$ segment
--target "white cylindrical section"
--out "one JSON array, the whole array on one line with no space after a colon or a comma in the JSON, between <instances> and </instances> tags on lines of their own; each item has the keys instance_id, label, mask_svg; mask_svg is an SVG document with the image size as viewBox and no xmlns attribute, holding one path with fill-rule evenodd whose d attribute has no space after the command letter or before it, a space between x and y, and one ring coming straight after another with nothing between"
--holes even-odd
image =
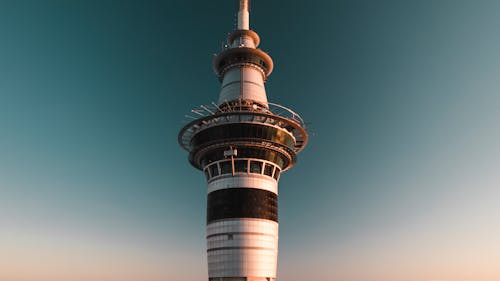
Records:
<instances>
[{"instance_id":1,"label":"white cylindrical section","mask_svg":"<svg viewBox=\"0 0 500 281\"><path fill-rule=\"evenodd\" d=\"M256 68L248 66L245 66L231 69L225 73L222 83L222 85L218 103L221 104L227 101L240 100L253 100L262 104L267 104L267 99L262 72Z\"/></svg>"},{"instance_id":2,"label":"white cylindrical section","mask_svg":"<svg viewBox=\"0 0 500 281\"><path fill-rule=\"evenodd\" d=\"M212 223L207 226L207 248L209 277L251 277L276 278L278 246L278 223L273 221L261 219L247 218L239 218L237 219L226 219Z\"/></svg>"},{"instance_id":3,"label":"white cylindrical section","mask_svg":"<svg viewBox=\"0 0 500 281\"><path fill-rule=\"evenodd\" d=\"M249 28L249 15L248 0L240 0L240 8L238 14L238 29L244 30L248 30Z\"/></svg>"},{"instance_id":4,"label":"white cylindrical section","mask_svg":"<svg viewBox=\"0 0 500 281\"><path fill-rule=\"evenodd\" d=\"M240 11L238 14L238 29L245 30L249 30L249 12L247 11Z\"/></svg>"},{"instance_id":5,"label":"white cylindrical section","mask_svg":"<svg viewBox=\"0 0 500 281\"><path fill-rule=\"evenodd\" d=\"M247 175L238 175L234 176L228 175L227 177L223 177L219 179L216 179L208 183L208 188L207 193L209 193L218 190L229 188L253 188L265 190L278 194L278 185L276 179L264 175L251 174Z\"/></svg>"},{"instance_id":6,"label":"white cylindrical section","mask_svg":"<svg viewBox=\"0 0 500 281\"><path fill-rule=\"evenodd\" d=\"M255 42L253 38L249 36L246 36L242 35L242 36L237 38L232 42L231 47L234 48L241 47L256 48Z\"/></svg>"}]
</instances>

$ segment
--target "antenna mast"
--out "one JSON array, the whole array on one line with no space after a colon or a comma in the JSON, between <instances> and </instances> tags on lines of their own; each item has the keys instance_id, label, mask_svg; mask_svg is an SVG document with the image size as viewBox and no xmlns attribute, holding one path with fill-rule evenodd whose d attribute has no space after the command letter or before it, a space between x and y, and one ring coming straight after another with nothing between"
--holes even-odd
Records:
<instances>
[{"instance_id":1,"label":"antenna mast","mask_svg":"<svg viewBox=\"0 0 500 281\"><path fill-rule=\"evenodd\" d=\"M240 6L238 14L238 29L241 30L249 30L249 0L240 0Z\"/></svg>"}]
</instances>

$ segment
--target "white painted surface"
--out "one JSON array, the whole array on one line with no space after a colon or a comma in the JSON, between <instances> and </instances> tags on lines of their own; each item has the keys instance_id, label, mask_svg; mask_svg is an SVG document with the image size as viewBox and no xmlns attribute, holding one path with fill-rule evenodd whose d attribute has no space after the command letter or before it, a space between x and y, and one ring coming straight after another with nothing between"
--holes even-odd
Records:
<instances>
[{"instance_id":1,"label":"white painted surface","mask_svg":"<svg viewBox=\"0 0 500 281\"><path fill-rule=\"evenodd\" d=\"M238 14L238 29L242 29L247 30L249 29L249 13L248 0L240 0L240 6Z\"/></svg>"},{"instance_id":2,"label":"white painted surface","mask_svg":"<svg viewBox=\"0 0 500 281\"><path fill-rule=\"evenodd\" d=\"M240 276L265 277L276 278L278 246L278 223L269 220L259 219L242 218L240 219L228 219L219 221L212 223L207 226L207 249L209 277L233 277Z\"/></svg>"},{"instance_id":3,"label":"white painted surface","mask_svg":"<svg viewBox=\"0 0 500 281\"><path fill-rule=\"evenodd\" d=\"M268 249L272 251L276 251L276 244L277 240L274 235L265 234L257 232L248 232L244 233L238 232L233 232L227 235L220 235L212 236L207 238L207 249L211 249L229 247L247 247ZM231 236L231 238L228 237Z\"/></svg>"},{"instance_id":4,"label":"white painted surface","mask_svg":"<svg viewBox=\"0 0 500 281\"><path fill-rule=\"evenodd\" d=\"M211 223L207 225L207 236L210 236L216 234L232 232L257 232L269 235L275 235L277 238L278 230L278 223L270 220L254 218L240 218L236 219L226 219Z\"/></svg>"},{"instance_id":5,"label":"white painted surface","mask_svg":"<svg viewBox=\"0 0 500 281\"><path fill-rule=\"evenodd\" d=\"M256 174L248 173L250 174L237 174L234 176L228 175L219 179L215 179L208 184L207 193L209 193L218 190L229 188L253 188L265 190L278 194L278 186L277 181L273 178L264 175Z\"/></svg>"},{"instance_id":6,"label":"white painted surface","mask_svg":"<svg viewBox=\"0 0 500 281\"><path fill-rule=\"evenodd\" d=\"M234 68L226 72L223 79L218 103L221 104L227 101L239 100L239 99L256 101L262 104L267 104L267 98L262 73L256 67L244 66L239 68Z\"/></svg>"}]
</instances>

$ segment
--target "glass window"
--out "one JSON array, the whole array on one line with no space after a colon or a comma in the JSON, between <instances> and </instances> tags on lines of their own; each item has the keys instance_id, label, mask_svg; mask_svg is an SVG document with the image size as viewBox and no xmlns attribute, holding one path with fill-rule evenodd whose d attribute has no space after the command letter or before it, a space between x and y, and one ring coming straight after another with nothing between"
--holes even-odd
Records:
<instances>
[{"instance_id":1,"label":"glass window","mask_svg":"<svg viewBox=\"0 0 500 281\"><path fill-rule=\"evenodd\" d=\"M221 174L231 174L232 172L231 162L229 161L223 161L225 162L220 162Z\"/></svg>"},{"instance_id":2,"label":"glass window","mask_svg":"<svg viewBox=\"0 0 500 281\"><path fill-rule=\"evenodd\" d=\"M273 174L274 165L273 167L271 164L267 164L266 162L264 170L264 174L271 177Z\"/></svg>"},{"instance_id":3,"label":"glass window","mask_svg":"<svg viewBox=\"0 0 500 281\"><path fill-rule=\"evenodd\" d=\"M274 179L278 180L280 172L280 169L276 168L273 176L274 178Z\"/></svg>"},{"instance_id":4,"label":"glass window","mask_svg":"<svg viewBox=\"0 0 500 281\"><path fill-rule=\"evenodd\" d=\"M214 165L209 166L210 172L212 177L218 176L219 174L219 172L217 164L212 164Z\"/></svg>"},{"instance_id":5,"label":"glass window","mask_svg":"<svg viewBox=\"0 0 500 281\"><path fill-rule=\"evenodd\" d=\"M241 115L240 117L242 121L253 121L253 116L251 115Z\"/></svg>"},{"instance_id":6,"label":"glass window","mask_svg":"<svg viewBox=\"0 0 500 281\"><path fill-rule=\"evenodd\" d=\"M285 157L281 154L277 152L273 151L268 151L256 148L240 147L242 148L238 148L238 157L243 158L252 158L261 159L273 162L279 166L286 166ZM224 158L223 156L223 152L226 148L218 149L208 153L204 156L204 160L203 165L211 164L212 161L217 161Z\"/></svg>"},{"instance_id":7,"label":"glass window","mask_svg":"<svg viewBox=\"0 0 500 281\"><path fill-rule=\"evenodd\" d=\"M292 136L281 129L265 125L245 123L236 123L232 124L226 124L223 126L214 126L201 131L194 135L191 141L191 145L194 147L202 146L208 143L216 140L231 139L238 139L252 137L261 138L268 141L275 142L288 146L290 148L294 148L295 142ZM234 118L240 118L243 120L252 120L253 117L246 115L238 115ZM232 115L227 118L233 117Z\"/></svg>"},{"instance_id":8,"label":"glass window","mask_svg":"<svg viewBox=\"0 0 500 281\"><path fill-rule=\"evenodd\" d=\"M255 161L251 161L250 164L250 172L253 173L261 174L262 168L262 162Z\"/></svg>"},{"instance_id":9,"label":"glass window","mask_svg":"<svg viewBox=\"0 0 500 281\"><path fill-rule=\"evenodd\" d=\"M235 160L235 172L242 172L246 173L248 170L248 160Z\"/></svg>"},{"instance_id":10,"label":"glass window","mask_svg":"<svg viewBox=\"0 0 500 281\"><path fill-rule=\"evenodd\" d=\"M211 179L210 178L210 176L208 172L208 169L205 169L204 172L205 175L207 180Z\"/></svg>"},{"instance_id":11,"label":"glass window","mask_svg":"<svg viewBox=\"0 0 500 281\"><path fill-rule=\"evenodd\" d=\"M207 223L222 219L231 218L258 218L278 221L277 203L277 196L275 193L268 191L259 189L247 188L227 188L208 193L207 199ZM257 202L260 207L255 207Z\"/></svg>"}]
</instances>

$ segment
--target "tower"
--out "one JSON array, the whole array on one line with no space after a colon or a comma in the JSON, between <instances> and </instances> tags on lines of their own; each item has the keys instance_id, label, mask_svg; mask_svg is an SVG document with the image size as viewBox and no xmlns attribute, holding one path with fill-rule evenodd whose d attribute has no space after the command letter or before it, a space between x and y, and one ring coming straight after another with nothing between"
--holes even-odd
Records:
<instances>
[{"instance_id":1,"label":"tower","mask_svg":"<svg viewBox=\"0 0 500 281\"><path fill-rule=\"evenodd\" d=\"M276 280L278 246L278 183L281 173L291 168L295 163L297 153L303 149L308 141L304 123L300 116L286 107L268 102L264 84L273 69L273 61L268 54L257 48L260 42L258 34L249 29L249 13L248 0L240 0L237 29L230 33L223 49L214 59L214 69L222 85L218 101L191 111L198 117L187 116L194 120L181 129L178 139L180 145L189 152L189 161L196 168L203 171L207 180L207 249L209 281L267 281Z\"/></svg>"}]
</instances>

